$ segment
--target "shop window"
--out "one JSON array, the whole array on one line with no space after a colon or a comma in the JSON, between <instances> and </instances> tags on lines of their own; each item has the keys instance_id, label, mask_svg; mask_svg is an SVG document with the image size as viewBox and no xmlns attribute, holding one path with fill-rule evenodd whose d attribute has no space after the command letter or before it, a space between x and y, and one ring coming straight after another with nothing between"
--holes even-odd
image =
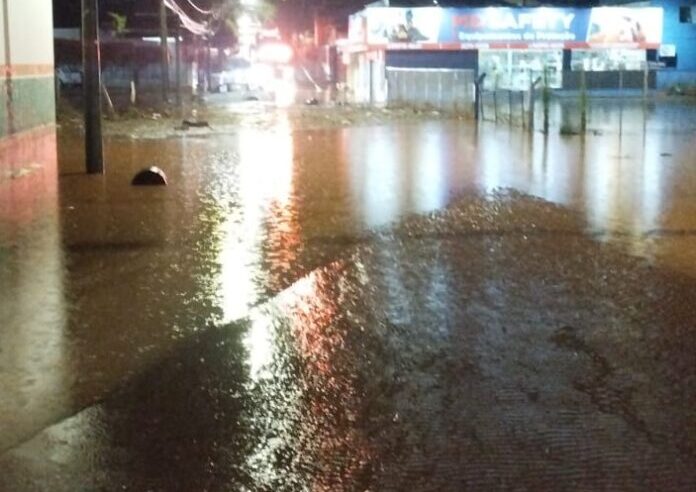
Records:
<instances>
[{"instance_id":1,"label":"shop window","mask_svg":"<svg viewBox=\"0 0 696 492\"><path fill-rule=\"evenodd\" d=\"M679 19L680 23L685 23L694 24L694 7L690 6L681 6L679 9Z\"/></svg>"},{"instance_id":2,"label":"shop window","mask_svg":"<svg viewBox=\"0 0 696 492\"><path fill-rule=\"evenodd\" d=\"M636 71L643 70L646 62L646 50L628 49L597 49L593 50L573 50L571 56L571 70L576 71L584 70L587 71Z\"/></svg>"},{"instance_id":3,"label":"shop window","mask_svg":"<svg viewBox=\"0 0 696 492\"><path fill-rule=\"evenodd\" d=\"M562 70L563 54L562 50L480 50L479 55L479 70L487 74L484 84L486 89L497 88L515 90L527 90L531 82L538 77L547 78L549 87L559 89L562 85Z\"/></svg>"}]
</instances>

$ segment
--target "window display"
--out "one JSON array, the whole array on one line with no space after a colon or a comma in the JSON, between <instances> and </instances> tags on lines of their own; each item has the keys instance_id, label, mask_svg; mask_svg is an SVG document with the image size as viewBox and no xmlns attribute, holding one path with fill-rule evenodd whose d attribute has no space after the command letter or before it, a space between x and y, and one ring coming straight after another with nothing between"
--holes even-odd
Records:
<instances>
[{"instance_id":1,"label":"window display","mask_svg":"<svg viewBox=\"0 0 696 492\"><path fill-rule=\"evenodd\" d=\"M637 49L595 49L593 50L573 50L571 54L571 69L574 71L586 70L584 71L616 71L620 70L629 71L636 71L643 70L646 59L646 51Z\"/></svg>"},{"instance_id":2,"label":"window display","mask_svg":"<svg viewBox=\"0 0 696 492\"><path fill-rule=\"evenodd\" d=\"M485 86L488 90L495 88L515 90L528 90L531 81L539 77L544 78L544 70L546 70L549 88L562 88L562 65L563 55L562 50L480 50L479 55L479 65L481 73L486 72Z\"/></svg>"}]
</instances>

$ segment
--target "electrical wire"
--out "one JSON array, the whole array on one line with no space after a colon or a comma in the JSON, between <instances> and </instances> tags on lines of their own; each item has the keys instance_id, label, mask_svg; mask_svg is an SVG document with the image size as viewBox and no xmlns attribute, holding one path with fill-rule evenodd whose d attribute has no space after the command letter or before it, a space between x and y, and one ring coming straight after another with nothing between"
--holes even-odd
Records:
<instances>
[{"instance_id":1,"label":"electrical wire","mask_svg":"<svg viewBox=\"0 0 696 492\"><path fill-rule=\"evenodd\" d=\"M177 4L175 0L163 0L164 5L178 16L184 28L185 28L194 34L201 35L207 35L211 33L210 29L207 22L199 22L194 20Z\"/></svg>"},{"instance_id":2,"label":"electrical wire","mask_svg":"<svg viewBox=\"0 0 696 492\"><path fill-rule=\"evenodd\" d=\"M204 15L208 15L212 14L212 10L205 10L197 6L193 1L194 0L187 0L190 6L196 10L198 12Z\"/></svg>"}]
</instances>

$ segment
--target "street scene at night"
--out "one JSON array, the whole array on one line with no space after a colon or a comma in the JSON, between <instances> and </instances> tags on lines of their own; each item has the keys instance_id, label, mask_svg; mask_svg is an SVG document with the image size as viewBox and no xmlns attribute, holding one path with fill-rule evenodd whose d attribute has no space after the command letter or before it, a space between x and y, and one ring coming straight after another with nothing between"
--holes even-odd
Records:
<instances>
[{"instance_id":1,"label":"street scene at night","mask_svg":"<svg viewBox=\"0 0 696 492\"><path fill-rule=\"evenodd\" d=\"M0 0L0 55L3 61L0 119L0 492L52 491L696 491L696 4L689 0L604 5L600 2L512 3L414 2L163 0Z\"/></svg>"}]
</instances>

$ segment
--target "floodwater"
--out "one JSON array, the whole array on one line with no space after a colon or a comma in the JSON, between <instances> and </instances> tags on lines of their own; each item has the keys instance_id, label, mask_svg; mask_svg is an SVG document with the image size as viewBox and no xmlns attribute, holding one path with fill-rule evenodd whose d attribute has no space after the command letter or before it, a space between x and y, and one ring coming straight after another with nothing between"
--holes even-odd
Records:
<instances>
[{"instance_id":1,"label":"floodwater","mask_svg":"<svg viewBox=\"0 0 696 492\"><path fill-rule=\"evenodd\" d=\"M107 176L81 175L80 140L71 131L61 134L59 194L38 197L32 217L3 216L0 226L0 490L448 490L504 488L546 489L562 481L572 488L691 490L696 482L691 464L696 456L696 247L696 108L656 105L652 118L618 133L612 125L582 138L527 133L511 126L442 120L304 129L284 110L269 116L249 105L248 119L229 131L170 138L111 137L106 143ZM165 188L132 188L129 177L150 164L164 168L171 185Z\"/></svg>"}]
</instances>

